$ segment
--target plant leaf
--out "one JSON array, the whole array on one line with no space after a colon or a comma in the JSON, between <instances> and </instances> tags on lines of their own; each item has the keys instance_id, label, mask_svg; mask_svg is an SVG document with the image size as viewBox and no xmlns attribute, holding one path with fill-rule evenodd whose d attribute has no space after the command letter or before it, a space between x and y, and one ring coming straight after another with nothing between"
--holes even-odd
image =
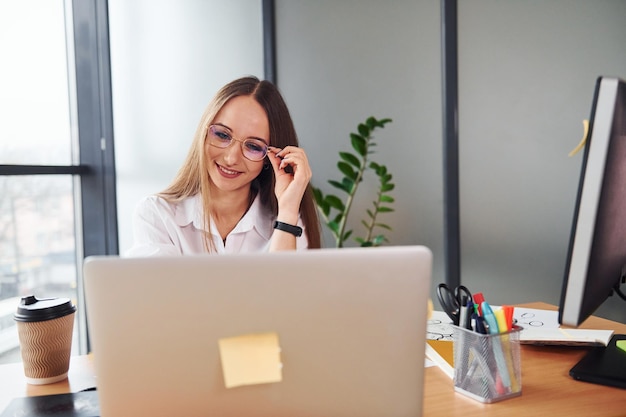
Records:
<instances>
[{"instance_id":1,"label":"plant leaf","mask_svg":"<svg viewBox=\"0 0 626 417\"><path fill-rule=\"evenodd\" d=\"M387 229L388 230L392 230L392 228L386 224L380 223L376 223L375 226L381 228Z\"/></svg>"},{"instance_id":2,"label":"plant leaf","mask_svg":"<svg viewBox=\"0 0 626 417\"><path fill-rule=\"evenodd\" d=\"M346 185L337 181L333 180L330 180L327 182L336 188L337 188L346 192L346 193L350 193L350 189L345 187L347 186Z\"/></svg>"},{"instance_id":3,"label":"plant leaf","mask_svg":"<svg viewBox=\"0 0 626 417\"><path fill-rule=\"evenodd\" d=\"M331 207L343 212L345 208L345 207L342 201L337 196L333 195L330 195L326 196L325 202Z\"/></svg>"},{"instance_id":4,"label":"plant leaf","mask_svg":"<svg viewBox=\"0 0 626 417\"><path fill-rule=\"evenodd\" d=\"M322 212L325 217L328 217L330 213L330 207L325 201L321 201L323 202L317 203L318 208L322 211Z\"/></svg>"},{"instance_id":5,"label":"plant leaf","mask_svg":"<svg viewBox=\"0 0 626 417\"><path fill-rule=\"evenodd\" d=\"M358 125L358 130L359 134L363 137L366 138L370 136L370 128L365 124L362 123Z\"/></svg>"},{"instance_id":6,"label":"plant leaf","mask_svg":"<svg viewBox=\"0 0 626 417\"><path fill-rule=\"evenodd\" d=\"M379 208L378 206L378 212L381 213L386 213L396 211L393 208L384 206L380 206Z\"/></svg>"},{"instance_id":7,"label":"plant leaf","mask_svg":"<svg viewBox=\"0 0 626 417\"><path fill-rule=\"evenodd\" d=\"M381 191L384 192L390 191L394 189L395 187L395 185L390 183L388 184L383 184L380 188Z\"/></svg>"},{"instance_id":8,"label":"plant leaf","mask_svg":"<svg viewBox=\"0 0 626 417\"><path fill-rule=\"evenodd\" d=\"M384 128L385 124L392 122L392 119L388 118L386 118L377 121L377 126L383 128Z\"/></svg>"},{"instance_id":9,"label":"plant leaf","mask_svg":"<svg viewBox=\"0 0 626 417\"><path fill-rule=\"evenodd\" d=\"M379 245L386 241L388 240L383 236L385 235L378 235L372 239L373 244L376 246L381 246Z\"/></svg>"},{"instance_id":10,"label":"plant leaf","mask_svg":"<svg viewBox=\"0 0 626 417\"><path fill-rule=\"evenodd\" d=\"M316 202L319 206L324 199L323 194L320 189L316 188L317 187L312 187L312 190L315 202Z\"/></svg>"},{"instance_id":11,"label":"plant leaf","mask_svg":"<svg viewBox=\"0 0 626 417\"><path fill-rule=\"evenodd\" d=\"M354 180L352 180L346 177L344 177L342 182L343 186L347 193L352 193L355 186L355 184Z\"/></svg>"},{"instance_id":12,"label":"plant leaf","mask_svg":"<svg viewBox=\"0 0 626 417\"><path fill-rule=\"evenodd\" d=\"M360 156L365 157L367 153L367 145L365 140L363 137L353 133L351 133L351 142L352 146L358 153Z\"/></svg>"},{"instance_id":13,"label":"plant leaf","mask_svg":"<svg viewBox=\"0 0 626 417\"><path fill-rule=\"evenodd\" d=\"M345 161L359 169L361 168L361 163L359 159L357 157L350 153L346 152L339 152L340 157Z\"/></svg>"},{"instance_id":14,"label":"plant leaf","mask_svg":"<svg viewBox=\"0 0 626 417\"><path fill-rule=\"evenodd\" d=\"M341 161L337 163L337 165L340 171L348 178L353 181L357 179L357 174L354 170L351 165L345 162Z\"/></svg>"},{"instance_id":15,"label":"plant leaf","mask_svg":"<svg viewBox=\"0 0 626 417\"><path fill-rule=\"evenodd\" d=\"M337 235L339 231L339 226L337 222L333 221L332 221L327 224L329 228L333 231L335 235Z\"/></svg>"}]
</instances>

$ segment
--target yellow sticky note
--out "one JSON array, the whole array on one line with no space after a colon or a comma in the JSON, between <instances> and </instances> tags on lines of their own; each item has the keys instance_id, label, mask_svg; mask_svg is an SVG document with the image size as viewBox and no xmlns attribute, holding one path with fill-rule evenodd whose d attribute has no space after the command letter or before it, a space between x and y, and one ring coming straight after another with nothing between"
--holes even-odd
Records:
<instances>
[{"instance_id":1,"label":"yellow sticky note","mask_svg":"<svg viewBox=\"0 0 626 417\"><path fill-rule=\"evenodd\" d=\"M280 357L280 348L278 335L272 331L267 333L249 334L233 337L219 339L218 344L226 389L240 386L280 382L282 378L282 365Z\"/></svg>"},{"instance_id":2,"label":"yellow sticky note","mask_svg":"<svg viewBox=\"0 0 626 417\"><path fill-rule=\"evenodd\" d=\"M619 340L617 341L616 342L616 346L623 351L625 351L626 353L626 340Z\"/></svg>"}]
</instances>

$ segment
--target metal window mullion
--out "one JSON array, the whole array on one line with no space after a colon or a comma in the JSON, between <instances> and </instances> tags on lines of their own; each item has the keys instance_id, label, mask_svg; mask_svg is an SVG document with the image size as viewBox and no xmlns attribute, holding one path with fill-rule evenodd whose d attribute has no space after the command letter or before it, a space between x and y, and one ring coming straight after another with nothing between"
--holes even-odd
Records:
<instances>
[{"instance_id":1,"label":"metal window mullion","mask_svg":"<svg viewBox=\"0 0 626 417\"><path fill-rule=\"evenodd\" d=\"M88 172L81 177L82 210L84 242L84 256L118 254L118 243L113 132L108 25L108 4L106 0L82 0L73 3L76 80L80 164L89 167ZM103 139L107 146L102 146Z\"/></svg>"},{"instance_id":2,"label":"metal window mullion","mask_svg":"<svg viewBox=\"0 0 626 417\"><path fill-rule=\"evenodd\" d=\"M264 55L264 78L272 83L277 84L276 46L276 35L275 12L275 4L274 0L263 0L262 3L263 49Z\"/></svg>"},{"instance_id":3,"label":"metal window mullion","mask_svg":"<svg viewBox=\"0 0 626 417\"><path fill-rule=\"evenodd\" d=\"M441 0L443 95L443 165L444 187L444 246L446 275L445 282L452 287L458 286L461 282L460 271L460 209L459 184L459 151L458 138L459 134L458 117L458 43L457 0Z\"/></svg>"},{"instance_id":4,"label":"metal window mullion","mask_svg":"<svg viewBox=\"0 0 626 417\"><path fill-rule=\"evenodd\" d=\"M73 3L73 27L74 37L76 94L78 129L79 156L80 164L88 167L88 172L79 179L81 209L79 226L82 230L82 253L84 257L94 255L111 255L118 254L118 239L113 131L108 22L108 2L104 0L80 0ZM79 307L86 312L81 268L78 281ZM86 350L90 352L89 330L85 325Z\"/></svg>"},{"instance_id":5,"label":"metal window mullion","mask_svg":"<svg viewBox=\"0 0 626 417\"><path fill-rule=\"evenodd\" d=\"M114 135L112 101L111 70L110 57L109 27L108 14L108 0L98 0L96 4L96 22L98 49L99 95L100 122L101 132L99 144L103 171L103 187L105 211L105 245L107 250L106 254L119 254L118 243L117 206L116 195L116 175L114 151Z\"/></svg>"}]
</instances>

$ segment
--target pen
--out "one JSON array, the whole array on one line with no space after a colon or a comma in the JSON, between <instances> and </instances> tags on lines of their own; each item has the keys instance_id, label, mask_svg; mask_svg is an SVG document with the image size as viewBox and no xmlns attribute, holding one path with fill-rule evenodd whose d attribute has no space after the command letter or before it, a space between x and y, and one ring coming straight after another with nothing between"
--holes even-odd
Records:
<instances>
[{"instance_id":1,"label":"pen","mask_svg":"<svg viewBox=\"0 0 626 417\"><path fill-rule=\"evenodd\" d=\"M510 340L509 335L503 335L502 337L503 349L511 381L511 387L513 392L517 392L519 388L515 371ZM502 318L506 331L511 331L513 328L513 321L514 307L505 305L498 311L502 312L499 314Z\"/></svg>"},{"instance_id":2,"label":"pen","mask_svg":"<svg viewBox=\"0 0 626 417\"><path fill-rule=\"evenodd\" d=\"M493 313L495 317L498 327L498 328L501 333L506 332L510 329L509 328L505 315L505 311L501 308L496 310Z\"/></svg>"},{"instance_id":3,"label":"pen","mask_svg":"<svg viewBox=\"0 0 626 417\"><path fill-rule=\"evenodd\" d=\"M503 384L507 389L511 389L511 381L500 339L496 338L493 339L493 348L497 367ZM489 334L494 335L498 334L500 331L495 317L493 311L488 303L484 301L481 305L483 316L489 327Z\"/></svg>"},{"instance_id":4,"label":"pen","mask_svg":"<svg viewBox=\"0 0 626 417\"><path fill-rule=\"evenodd\" d=\"M502 308L506 320L507 326L507 330L510 331L513 329L513 323L514 307L506 305L503 305Z\"/></svg>"},{"instance_id":5,"label":"pen","mask_svg":"<svg viewBox=\"0 0 626 417\"><path fill-rule=\"evenodd\" d=\"M489 334L495 334L499 333L499 329L497 321L495 317L492 309L489 304L485 300L481 304L482 315L487 323L489 327Z\"/></svg>"},{"instance_id":6,"label":"pen","mask_svg":"<svg viewBox=\"0 0 626 417\"><path fill-rule=\"evenodd\" d=\"M471 324L472 312L474 308L471 299L466 302L466 304L460 307L460 313L459 326L466 329L472 329Z\"/></svg>"},{"instance_id":7,"label":"pen","mask_svg":"<svg viewBox=\"0 0 626 417\"><path fill-rule=\"evenodd\" d=\"M488 333L486 327L485 328L484 318L475 313L474 313L472 317L472 330L473 330L478 333L483 335Z\"/></svg>"},{"instance_id":8,"label":"pen","mask_svg":"<svg viewBox=\"0 0 626 417\"><path fill-rule=\"evenodd\" d=\"M485 300L484 296L482 292L479 292L475 294L474 293L473 297L475 304L476 302L477 308L476 306L478 314L482 316L483 315L481 306L482 304Z\"/></svg>"}]
</instances>

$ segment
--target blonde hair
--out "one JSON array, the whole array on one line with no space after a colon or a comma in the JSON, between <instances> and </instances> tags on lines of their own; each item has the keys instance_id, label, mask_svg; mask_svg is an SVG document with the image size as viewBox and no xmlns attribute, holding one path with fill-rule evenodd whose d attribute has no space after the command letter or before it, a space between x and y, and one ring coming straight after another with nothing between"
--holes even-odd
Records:
<instances>
[{"instance_id":1,"label":"blonde hair","mask_svg":"<svg viewBox=\"0 0 626 417\"><path fill-rule=\"evenodd\" d=\"M285 102L275 85L268 81L261 81L257 78L249 76L234 80L220 89L204 111L195 133L188 155L172 183L158 195L171 202L175 202L200 193L203 206L204 238L205 246L210 253L214 248L210 230L211 207L210 186L205 148L207 129L223 106L234 97L243 96L253 97L264 109L269 120L270 142L274 147L298 146L298 141L294 126ZM309 248L321 248L320 225L311 187L309 183L300 206L300 214L305 227ZM251 188L250 203L259 193L261 205L277 217L278 205L274 192L275 179L273 169L263 169L253 182Z\"/></svg>"}]
</instances>

